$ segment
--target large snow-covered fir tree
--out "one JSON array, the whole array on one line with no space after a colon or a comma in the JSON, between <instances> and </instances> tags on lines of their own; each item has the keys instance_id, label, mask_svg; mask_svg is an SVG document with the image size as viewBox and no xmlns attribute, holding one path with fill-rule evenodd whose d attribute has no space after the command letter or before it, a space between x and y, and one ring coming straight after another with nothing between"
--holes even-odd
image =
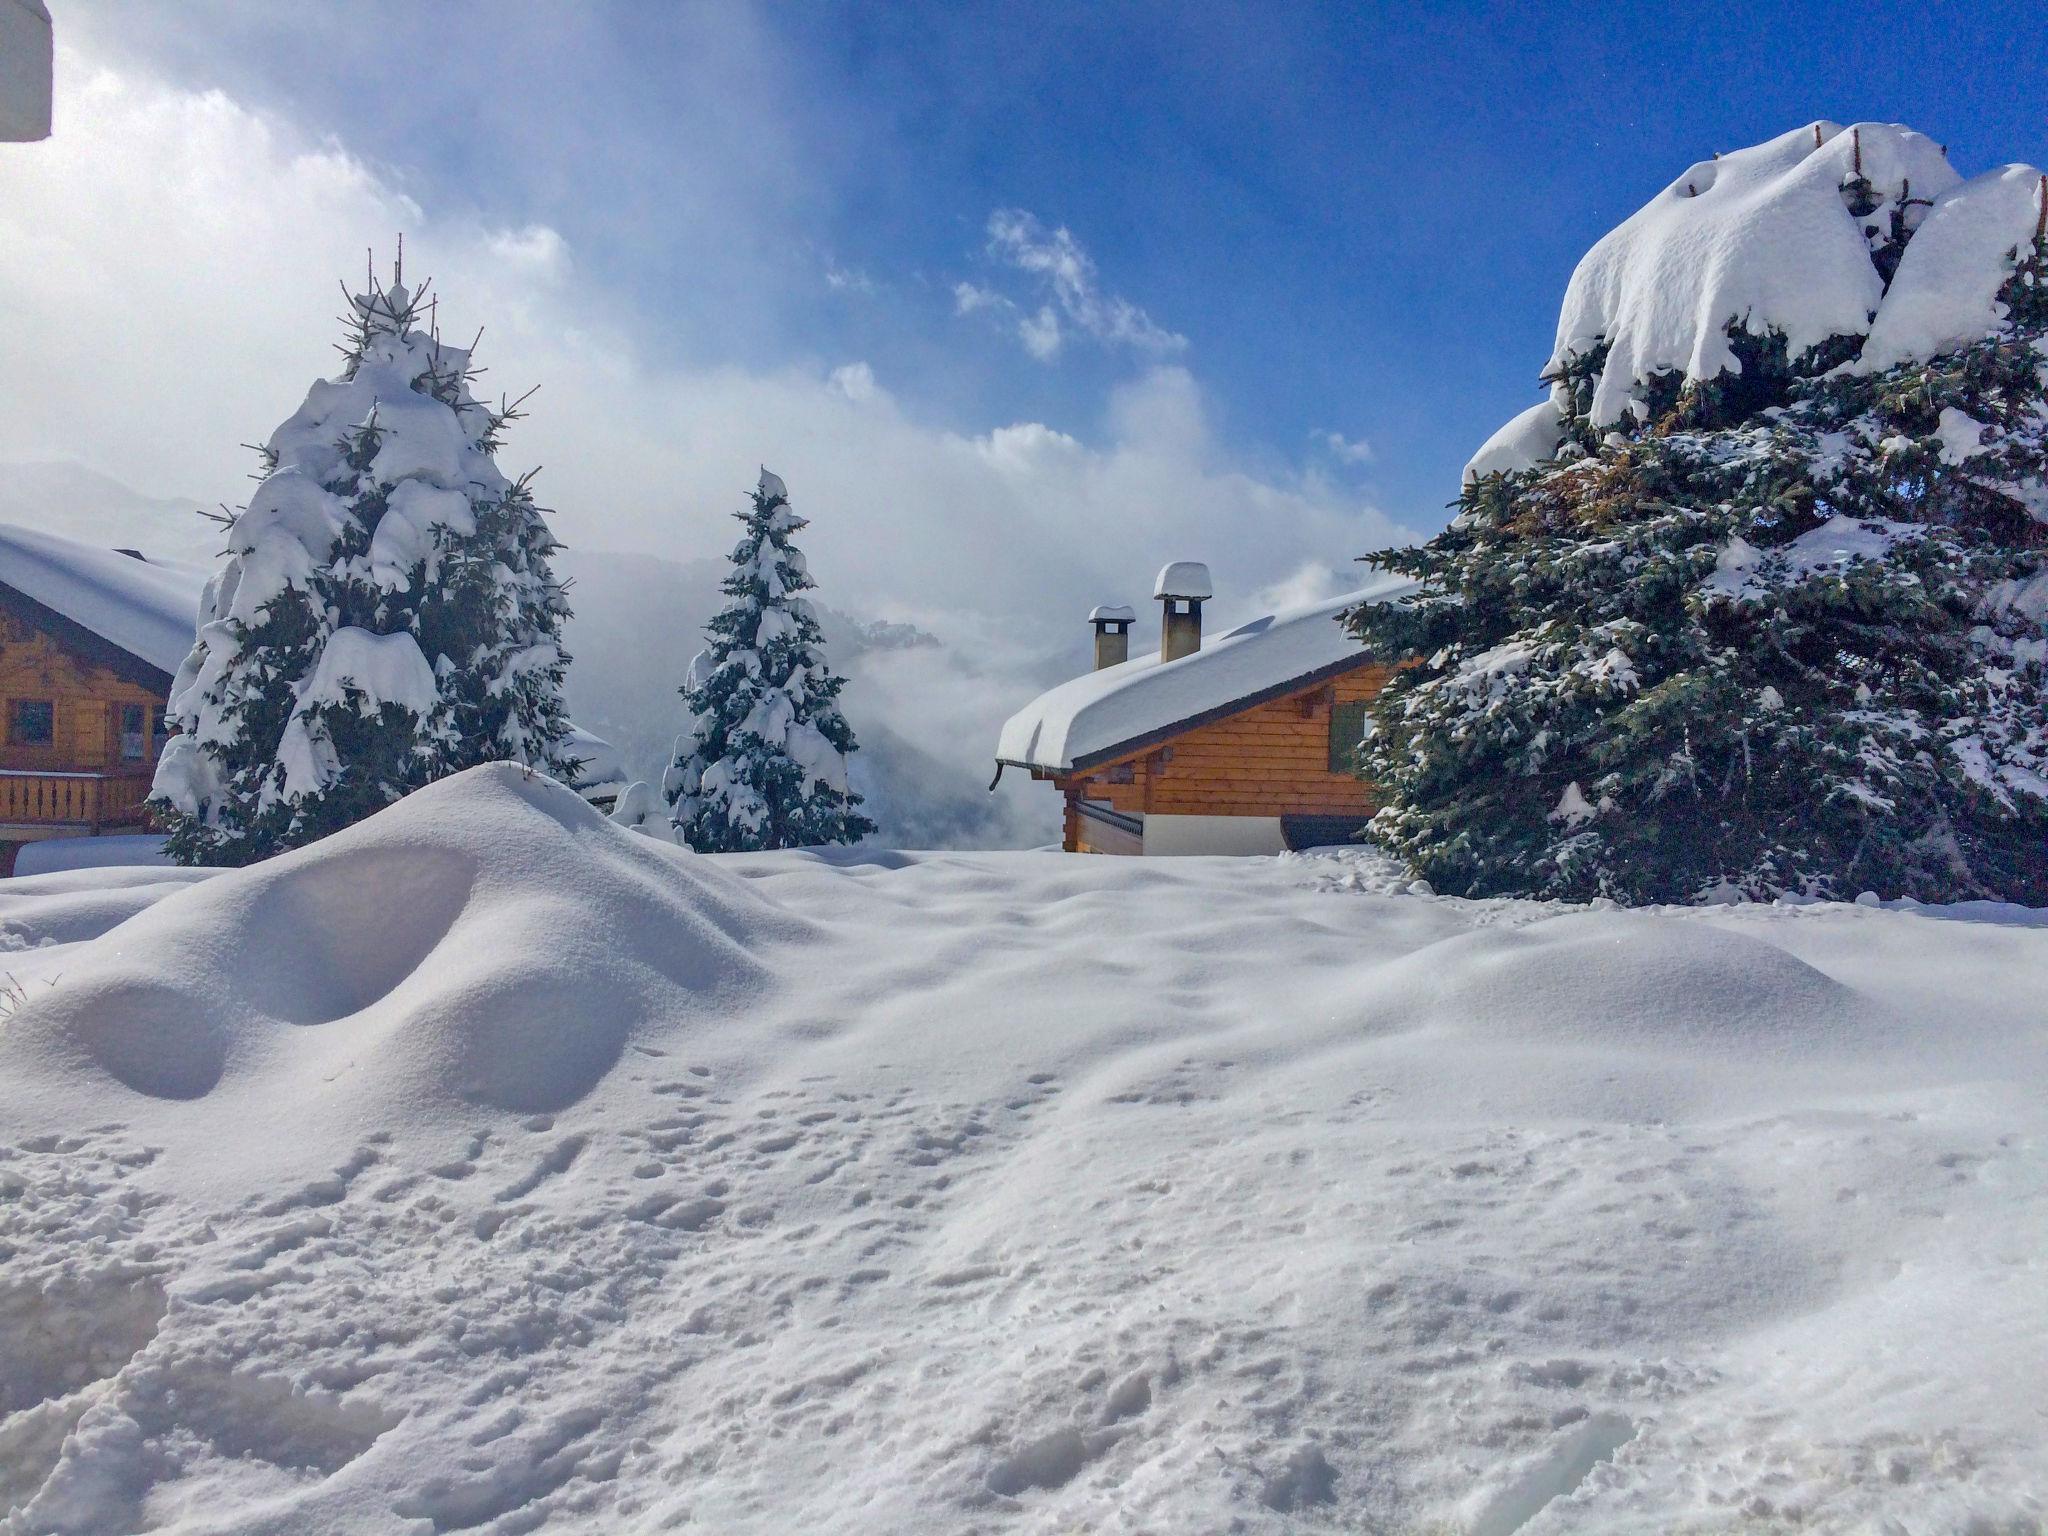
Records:
<instances>
[{"instance_id":1,"label":"large snow-covered fir tree","mask_svg":"<svg viewBox=\"0 0 2048 1536\"><path fill-rule=\"evenodd\" d=\"M1369 645L1416 658L1375 704L1359 764L1385 796L1369 834L1445 891L1655 900L1786 893L2048 900L2048 179L2020 165L1961 181L1933 142L1897 126L1820 124L1692 168L1588 253L1569 286L1544 402L1503 427L1473 461L1451 527L1425 545L1370 557L1422 584L1407 603L1356 608L1348 622Z\"/></svg>"},{"instance_id":2,"label":"large snow-covered fir tree","mask_svg":"<svg viewBox=\"0 0 2048 1536\"><path fill-rule=\"evenodd\" d=\"M262 446L262 483L227 531L227 562L205 591L195 647L175 679L167 713L175 730L157 769L152 796L174 856L186 862L247 863L338 830L437 778L484 761L514 760L565 778L572 773L562 695L561 627L570 612L548 563L557 546L525 479L508 480L492 459L514 408L488 409L473 396L470 351L440 341L425 292L408 290L397 267L392 282L351 297L342 372L313 385L302 407Z\"/></svg>"},{"instance_id":3,"label":"large snow-covered fir tree","mask_svg":"<svg viewBox=\"0 0 2048 1536\"><path fill-rule=\"evenodd\" d=\"M804 556L789 540L807 523L792 510L783 481L764 469L749 508L736 514L746 527L722 589L731 601L706 624L712 644L693 659L682 692L691 717L664 784L677 840L701 852L740 851L854 842L876 830L848 786L847 757L858 745L835 700L844 685L824 660L822 633L810 602L798 594L813 587Z\"/></svg>"}]
</instances>

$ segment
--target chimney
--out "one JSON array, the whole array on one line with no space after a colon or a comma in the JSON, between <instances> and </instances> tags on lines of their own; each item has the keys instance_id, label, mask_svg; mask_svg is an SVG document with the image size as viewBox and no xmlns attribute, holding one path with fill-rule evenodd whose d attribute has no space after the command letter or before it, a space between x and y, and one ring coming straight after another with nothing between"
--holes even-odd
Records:
<instances>
[{"instance_id":1,"label":"chimney","mask_svg":"<svg viewBox=\"0 0 2048 1536\"><path fill-rule=\"evenodd\" d=\"M1134 610L1124 605L1104 605L1094 608L1088 616L1095 633L1094 669L1099 670L1125 662L1129 655L1129 631L1135 620Z\"/></svg>"},{"instance_id":2,"label":"chimney","mask_svg":"<svg viewBox=\"0 0 2048 1536\"><path fill-rule=\"evenodd\" d=\"M1206 565L1200 562L1176 561L1162 568L1155 585L1154 597L1162 603L1161 661L1166 662L1199 651L1201 643L1201 604L1213 595L1210 574Z\"/></svg>"}]
</instances>

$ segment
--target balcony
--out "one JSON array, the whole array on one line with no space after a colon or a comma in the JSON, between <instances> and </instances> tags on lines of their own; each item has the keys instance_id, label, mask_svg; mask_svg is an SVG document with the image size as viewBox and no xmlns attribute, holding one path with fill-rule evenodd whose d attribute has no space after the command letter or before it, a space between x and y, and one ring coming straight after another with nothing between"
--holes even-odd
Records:
<instances>
[{"instance_id":1,"label":"balcony","mask_svg":"<svg viewBox=\"0 0 2048 1536\"><path fill-rule=\"evenodd\" d=\"M50 772L0 769L0 836L8 829L80 829L97 832L106 826L139 826L146 820L143 806L152 782L150 773Z\"/></svg>"}]
</instances>

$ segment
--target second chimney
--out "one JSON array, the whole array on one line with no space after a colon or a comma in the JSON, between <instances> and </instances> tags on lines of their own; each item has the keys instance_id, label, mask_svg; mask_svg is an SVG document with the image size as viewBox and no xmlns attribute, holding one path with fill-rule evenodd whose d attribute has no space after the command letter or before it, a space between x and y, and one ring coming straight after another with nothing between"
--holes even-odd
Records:
<instances>
[{"instance_id":1,"label":"second chimney","mask_svg":"<svg viewBox=\"0 0 2048 1536\"><path fill-rule=\"evenodd\" d=\"M1135 612L1126 605L1102 605L1092 610L1088 617L1095 630L1094 669L1099 670L1125 662L1129 655L1129 631L1135 620Z\"/></svg>"},{"instance_id":2,"label":"second chimney","mask_svg":"<svg viewBox=\"0 0 2048 1536\"><path fill-rule=\"evenodd\" d=\"M1207 566L1201 562L1177 561L1164 566L1156 580L1154 597L1162 603L1161 661L1168 662L1199 651L1201 643L1201 604L1213 595L1211 577Z\"/></svg>"}]
</instances>

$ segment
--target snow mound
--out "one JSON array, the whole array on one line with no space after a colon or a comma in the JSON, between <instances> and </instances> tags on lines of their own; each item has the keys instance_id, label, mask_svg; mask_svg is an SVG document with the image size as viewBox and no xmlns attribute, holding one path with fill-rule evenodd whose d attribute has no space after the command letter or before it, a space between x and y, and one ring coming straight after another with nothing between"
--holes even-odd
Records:
<instances>
[{"instance_id":1,"label":"snow mound","mask_svg":"<svg viewBox=\"0 0 2048 1536\"><path fill-rule=\"evenodd\" d=\"M1603 1050L1624 1046L1743 1051L1746 1055L1862 1053L1890 1041L1889 1018L1876 1002L1762 939L1670 916L1590 914L1518 928L1485 927L1412 956L1415 1007L1423 1016L1443 1020L1451 1032L1498 1042L1566 1042Z\"/></svg>"},{"instance_id":2,"label":"snow mound","mask_svg":"<svg viewBox=\"0 0 2048 1536\"><path fill-rule=\"evenodd\" d=\"M701 1018L763 987L766 976L748 951L764 932L788 933L793 922L723 871L615 828L565 786L504 764L480 767L435 784L343 833L265 864L218 876L169 897L123 926L119 943L97 947L20 1008L0 1041L6 1071L106 1104L120 1090L162 1100L231 1093L259 1117L311 1112L324 1100L379 1111L402 1105L423 1113L472 1103L519 1111L557 1110L577 1101L607 1073L635 1033ZM45 927L67 930L61 906Z\"/></svg>"},{"instance_id":3,"label":"snow mound","mask_svg":"<svg viewBox=\"0 0 2048 1536\"><path fill-rule=\"evenodd\" d=\"M1885 285L1872 259L1873 243L1886 235L1891 211L1947 191L1961 180L1933 140L1900 125L1860 124L1851 129L1819 121L1759 145L1691 166L1633 216L1600 240L1578 265L1568 285L1548 373L1605 340L1611 349L1592 398L1593 424L1610 425L1639 402L1638 388L1653 375L1677 369L1688 379L1708 379L1740 368L1726 331L1732 321L1757 334L1781 329L1793 358L1836 336L1863 336L1879 312ZM1873 200L1859 217L1845 189L1861 178Z\"/></svg>"}]
</instances>

